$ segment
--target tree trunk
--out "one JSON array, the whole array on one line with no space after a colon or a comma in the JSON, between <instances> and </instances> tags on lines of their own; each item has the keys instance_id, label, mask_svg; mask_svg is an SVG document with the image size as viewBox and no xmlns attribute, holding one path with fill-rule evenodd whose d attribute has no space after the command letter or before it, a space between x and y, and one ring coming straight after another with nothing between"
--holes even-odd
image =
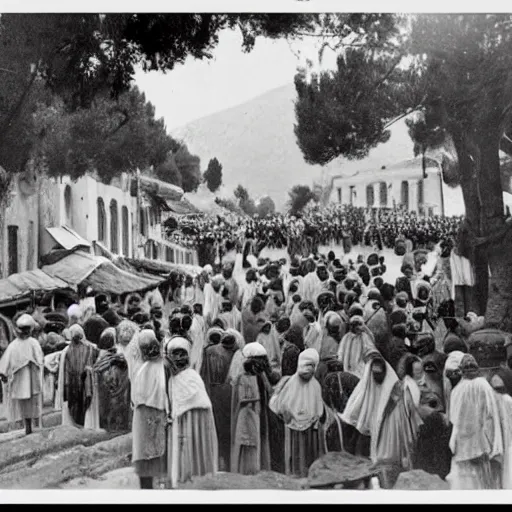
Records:
<instances>
[{"instance_id":1,"label":"tree trunk","mask_svg":"<svg viewBox=\"0 0 512 512\"><path fill-rule=\"evenodd\" d=\"M467 136L461 137L456 143L461 173L461 181L466 209L466 219L473 234L480 238L475 247L471 259L475 270L476 282L474 290L477 301L481 305L485 304L485 309L477 312L481 314L485 313L485 326L512 332L512 293L508 290L512 290L512 232L507 230L504 236L499 236L503 231L505 223L499 155L499 138L491 127L478 131L474 138Z\"/></svg>"}]
</instances>

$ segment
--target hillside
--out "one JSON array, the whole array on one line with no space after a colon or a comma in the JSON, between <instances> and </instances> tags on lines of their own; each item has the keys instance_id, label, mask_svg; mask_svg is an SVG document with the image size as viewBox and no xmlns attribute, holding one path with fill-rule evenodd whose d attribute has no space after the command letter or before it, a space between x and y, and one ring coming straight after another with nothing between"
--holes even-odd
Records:
<instances>
[{"instance_id":1,"label":"hillside","mask_svg":"<svg viewBox=\"0 0 512 512\"><path fill-rule=\"evenodd\" d=\"M288 198L288 190L295 184L312 185L313 181L320 181L321 166L313 166L306 163L298 146L293 129L295 121L294 104L296 94L294 86L290 84L270 91L245 103L205 117L173 130L172 135L186 141L190 151L201 158L201 166L204 171L210 158L217 157L223 166L224 184L229 193L240 183L247 188L254 198L268 194L273 198L279 210L284 206ZM360 169L374 168L378 171L381 167L413 156L412 147L404 120L392 126L392 136L390 141L372 150L367 158L362 161L347 161L340 158L326 166L330 174L350 174Z\"/></svg>"}]
</instances>

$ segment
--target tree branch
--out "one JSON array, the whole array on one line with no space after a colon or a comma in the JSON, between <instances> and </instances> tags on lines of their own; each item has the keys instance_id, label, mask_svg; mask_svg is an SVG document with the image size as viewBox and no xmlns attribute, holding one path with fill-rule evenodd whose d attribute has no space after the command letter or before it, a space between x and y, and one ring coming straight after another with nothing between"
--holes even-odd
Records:
<instances>
[{"instance_id":1,"label":"tree branch","mask_svg":"<svg viewBox=\"0 0 512 512\"><path fill-rule=\"evenodd\" d=\"M386 124L383 129L385 130L401 119L407 116L413 112L420 110L423 106L423 102L413 108L409 109L405 112L401 114L387 123Z\"/></svg>"}]
</instances>

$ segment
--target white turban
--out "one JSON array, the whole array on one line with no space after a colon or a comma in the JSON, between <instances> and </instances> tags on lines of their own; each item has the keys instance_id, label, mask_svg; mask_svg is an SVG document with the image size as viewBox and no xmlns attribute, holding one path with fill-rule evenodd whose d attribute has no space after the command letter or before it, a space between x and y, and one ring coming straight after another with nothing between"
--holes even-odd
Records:
<instances>
[{"instance_id":1,"label":"white turban","mask_svg":"<svg viewBox=\"0 0 512 512\"><path fill-rule=\"evenodd\" d=\"M172 338L166 343L165 348L165 352L168 354L172 353L174 350L181 349L185 350L188 354L190 351L190 342L185 338L181 336L177 336Z\"/></svg>"},{"instance_id":2,"label":"white turban","mask_svg":"<svg viewBox=\"0 0 512 512\"><path fill-rule=\"evenodd\" d=\"M77 304L73 304L68 308L67 313L68 317L71 318L71 317L80 318L82 314L82 312L81 307Z\"/></svg>"},{"instance_id":3,"label":"white turban","mask_svg":"<svg viewBox=\"0 0 512 512\"><path fill-rule=\"evenodd\" d=\"M22 314L18 319L16 323L17 327L21 328L28 327L35 328L36 324L35 320L33 319L31 315L27 314Z\"/></svg>"},{"instance_id":4,"label":"white turban","mask_svg":"<svg viewBox=\"0 0 512 512\"><path fill-rule=\"evenodd\" d=\"M266 356L267 352L265 348L258 342L252 342L247 344L246 344L242 351L242 355L246 358Z\"/></svg>"}]
</instances>

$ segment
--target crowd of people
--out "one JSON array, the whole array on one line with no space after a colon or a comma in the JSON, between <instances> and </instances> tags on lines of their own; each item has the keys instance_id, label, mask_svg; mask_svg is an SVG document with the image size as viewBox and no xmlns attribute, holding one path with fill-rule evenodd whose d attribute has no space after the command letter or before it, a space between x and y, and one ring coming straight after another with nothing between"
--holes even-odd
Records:
<instances>
[{"instance_id":1,"label":"crowd of people","mask_svg":"<svg viewBox=\"0 0 512 512\"><path fill-rule=\"evenodd\" d=\"M510 461L512 437L512 371L504 364L485 374L467 347L468 326L481 327L481 320L466 310L464 324L455 313L452 278L445 254L439 253L439 262L432 273L425 273L425 250L405 254L401 277L394 283L385 282L386 262L376 251L365 259L337 257L334 252L274 261L236 252L232 245L218 266L206 265L197 277L173 271L167 285L143 295L131 293L122 300L99 294L54 311L25 312L16 317L17 335L0 360L0 370L12 422L23 421L28 435L40 419L43 388L52 381L55 406L62 410L63 424L133 433L132 459L142 488L152 488L161 484L173 489L195 476L225 471L249 475L268 470L306 478L310 465L328 451L341 451L370 459L380 470L380 487L391 488L400 472L419 468L448 481L452 489L495 489L512 487ZM426 237L452 232L455 221L431 221L425 228ZM387 229L397 222L414 231L414 217L391 217L386 222ZM360 219L355 209L348 226L356 226ZM382 230L384 240L395 235Z\"/></svg>"},{"instance_id":2,"label":"crowd of people","mask_svg":"<svg viewBox=\"0 0 512 512\"><path fill-rule=\"evenodd\" d=\"M415 247L419 246L424 248L438 243L443 239L455 236L462 217L424 216L398 208L377 208L371 209L338 204L323 206L313 204L297 215L276 213L263 218L243 216L232 214L226 216L214 215L195 216L180 221L180 226L168 231L169 239L182 245L197 248L204 244L221 245L227 240L241 240L250 239L257 240L260 245L279 249L288 247L291 255L302 251L306 255L319 245L343 244L346 248L356 245L361 245L394 248L398 238L403 237L412 241Z\"/></svg>"}]
</instances>

